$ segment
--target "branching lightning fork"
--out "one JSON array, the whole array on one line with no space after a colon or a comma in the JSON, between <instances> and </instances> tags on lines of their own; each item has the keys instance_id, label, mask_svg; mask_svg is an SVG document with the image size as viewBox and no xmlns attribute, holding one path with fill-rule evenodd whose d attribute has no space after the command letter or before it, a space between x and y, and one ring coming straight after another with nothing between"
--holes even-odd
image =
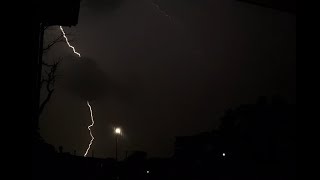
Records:
<instances>
[{"instance_id":1,"label":"branching lightning fork","mask_svg":"<svg viewBox=\"0 0 320 180\"><path fill-rule=\"evenodd\" d=\"M85 154L84 153L84 157L87 157L87 155L90 150L94 140L95 139L92 133L91 127L92 128L94 126L95 122L94 120L92 108L89 101L87 101L87 104L89 108L90 112L90 113L92 124L88 126L88 129L90 133L91 139L90 143L89 144ZM79 55L77 56L81 57L81 54L76 51L74 46L73 46L70 44L68 39L66 35L62 26L60 26L60 29L65 39L68 46L73 50L74 54Z\"/></svg>"}]
</instances>

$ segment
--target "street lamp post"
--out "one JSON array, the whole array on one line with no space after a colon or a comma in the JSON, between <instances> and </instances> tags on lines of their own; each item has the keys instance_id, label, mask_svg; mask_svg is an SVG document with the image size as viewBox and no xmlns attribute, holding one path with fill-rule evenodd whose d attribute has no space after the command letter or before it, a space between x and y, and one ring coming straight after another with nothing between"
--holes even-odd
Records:
<instances>
[{"instance_id":1,"label":"street lamp post","mask_svg":"<svg viewBox=\"0 0 320 180\"><path fill-rule=\"evenodd\" d=\"M116 140L116 161L118 161L118 145L119 137L122 133L122 132L121 128L115 128Z\"/></svg>"}]
</instances>

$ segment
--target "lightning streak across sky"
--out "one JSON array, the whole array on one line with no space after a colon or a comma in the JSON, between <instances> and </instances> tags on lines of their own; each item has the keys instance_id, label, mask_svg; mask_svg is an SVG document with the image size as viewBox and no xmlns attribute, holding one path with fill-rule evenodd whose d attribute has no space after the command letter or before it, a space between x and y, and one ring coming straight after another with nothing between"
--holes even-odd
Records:
<instances>
[{"instance_id":1,"label":"lightning streak across sky","mask_svg":"<svg viewBox=\"0 0 320 180\"><path fill-rule=\"evenodd\" d=\"M84 157L86 157L88 153L95 138L94 137L91 130L91 127L93 127L95 123L94 120L92 108L88 100L87 103L87 104L89 108L92 122L93 123L89 126L88 127L90 134L91 138L92 138L85 154Z\"/></svg>"},{"instance_id":2,"label":"lightning streak across sky","mask_svg":"<svg viewBox=\"0 0 320 180\"><path fill-rule=\"evenodd\" d=\"M70 48L72 48L74 53L80 57L81 57L80 53L76 52L75 47L74 47L71 45L70 44L68 39L66 35L62 26L60 26L60 29L63 34L64 38L65 38L66 42Z\"/></svg>"},{"instance_id":3,"label":"lightning streak across sky","mask_svg":"<svg viewBox=\"0 0 320 180\"><path fill-rule=\"evenodd\" d=\"M89 144L85 154L84 153L84 157L87 157L87 155L90 150L94 140L95 139L92 133L91 129L94 125L95 124L93 114L92 108L89 101L87 101L87 104L89 108L90 112L90 113L92 124L88 126L88 129L90 133L91 139L90 143ZM60 29L66 41L66 42L71 49L73 50L74 54L79 55L77 56L81 57L80 53L79 53L76 51L74 46L70 45L70 44L66 35L62 26L60 26Z\"/></svg>"},{"instance_id":4,"label":"lightning streak across sky","mask_svg":"<svg viewBox=\"0 0 320 180\"><path fill-rule=\"evenodd\" d=\"M151 0L152 5L155 6L158 11L163 15L169 18L171 22L172 21L173 23L173 18L165 11L161 9L160 5L158 4L153 0Z\"/></svg>"}]
</instances>

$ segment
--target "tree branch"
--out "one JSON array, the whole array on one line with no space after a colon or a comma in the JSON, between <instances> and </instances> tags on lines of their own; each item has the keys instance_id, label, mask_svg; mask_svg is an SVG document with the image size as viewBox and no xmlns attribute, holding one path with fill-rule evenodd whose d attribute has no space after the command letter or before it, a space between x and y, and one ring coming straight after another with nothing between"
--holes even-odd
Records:
<instances>
[{"instance_id":1,"label":"tree branch","mask_svg":"<svg viewBox=\"0 0 320 180\"><path fill-rule=\"evenodd\" d=\"M43 113L44 108L51 98L54 91L54 87L56 80L56 73L59 63L60 65L61 60L56 62L55 61L52 65L44 63L42 64L50 68L50 71L45 71L46 73L46 78L42 79L41 82L40 86L43 87L43 86L46 82L46 90L48 93L44 101L41 103L39 111L39 115Z\"/></svg>"},{"instance_id":2,"label":"tree branch","mask_svg":"<svg viewBox=\"0 0 320 180\"><path fill-rule=\"evenodd\" d=\"M46 98L41 104L39 111L40 114L42 114L42 113L44 109L44 108L51 98L52 95L54 91L54 89L50 90Z\"/></svg>"},{"instance_id":3,"label":"tree branch","mask_svg":"<svg viewBox=\"0 0 320 180\"><path fill-rule=\"evenodd\" d=\"M48 44L44 49L43 47L43 53L46 53L50 48L58 43L63 42L65 43L65 41L62 33L61 35L60 35L51 42L49 43ZM66 33L66 36L68 36L71 34ZM69 42L73 42L72 38L70 41L69 39Z\"/></svg>"}]
</instances>

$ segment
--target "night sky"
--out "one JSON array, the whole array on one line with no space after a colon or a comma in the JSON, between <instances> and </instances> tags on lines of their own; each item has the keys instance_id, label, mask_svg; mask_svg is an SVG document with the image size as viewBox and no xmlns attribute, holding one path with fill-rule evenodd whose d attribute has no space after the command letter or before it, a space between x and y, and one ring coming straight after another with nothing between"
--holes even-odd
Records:
<instances>
[{"instance_id":1,"label":"night sky","mask_svg":"<svg viewBox=\"0 0 320 180\"><path fill-rule=\"evenodd\" d=\"M56 45L44 56L44 60L49 61L62 57L63 61L59 70L55 93L43 113L40 122L41 134L46 141L56 147L62 145L67 152L77 151L78 155L83 155L91 138L87 128L91 122L86 100L91 101L96 123L92 131L96 139L92 147L96 157L115 157L115 136L112 128L117 125L123 128L124 134L120 141L120 155L124 157L124 151L142 150L148 152L149 156L169 157L173 154L175 136L191 135L217 128L219 124L219 118L227 108L247 103L255 103L257 96L279 94L284 96L292 103L296 103L296 16L291 14L232 0L165 0L157 1L163 11L170 15L171 19L165 16L152 4L152 0L83 0L81 6L78 26L70 28L65 27L65 31L71 33L72 44L83 57L78 58L66 44L62 43ZM47 31L45 39L48 41L61 33L58 27L52 27Z\"/></svg>"}]
</instances>

